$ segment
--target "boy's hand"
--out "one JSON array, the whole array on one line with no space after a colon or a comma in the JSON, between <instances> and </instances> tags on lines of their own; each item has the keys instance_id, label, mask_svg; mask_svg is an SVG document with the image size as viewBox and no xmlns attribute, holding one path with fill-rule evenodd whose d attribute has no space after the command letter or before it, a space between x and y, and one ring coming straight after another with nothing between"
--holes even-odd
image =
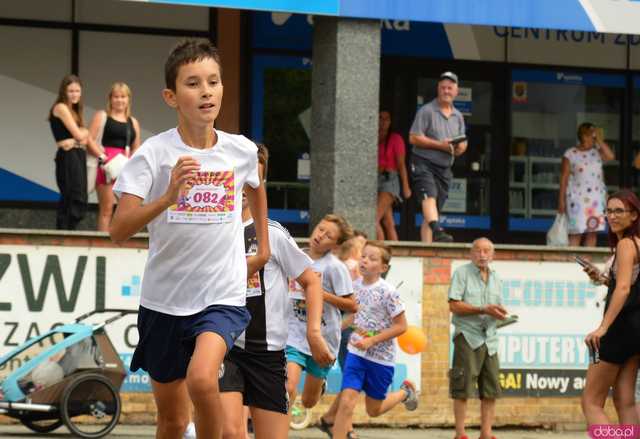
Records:
<instances>
[{"instance_id":1,"label":"boy's hand","mask_svg":"<svg viewBox=\"0 0 640 439\"><path fill-rule=\"evenodd\" d=\"M351 344L355 347L360 350L365 351L372 347L375 343L375 341L370 337L365 337Z\"/></svg>"},{"instance_id":2,"label":"boy's hand","mask_svg":"<svg viewBox=\"0 0 640 439\"><path fill-rule=\"evenodd\" d=\"M247 257L247 278L249 278L262 268L267 263L269 258L258 254L256 255L252 255Z\"/></svg>"},{"instance_id":3,"label":"boy's hand","mask_svg":"<svg viewBox=\"0 0 640 439\"><path fill-rule=\"evenodd\" d=\"M171 178L166 192L164 197L169 206L178 203L178 200L185 185L189 178L193 177L196 172L200 170L200 165L198 161L189 156L181 156L171 171Z\"/></svg>"},{"instance_id":4,"label":"boy's hand","mask_svg":"<svg viewBox=\"0 0 640 439\"><path fill-rule=\"evenodd\" d=\"M325 341L323 337L319 334L308 334L307 337L312 355L315 362L322 367L327 367L332 365L335 361L335 357L331 354Z\"/></svg>"}]
</instances>

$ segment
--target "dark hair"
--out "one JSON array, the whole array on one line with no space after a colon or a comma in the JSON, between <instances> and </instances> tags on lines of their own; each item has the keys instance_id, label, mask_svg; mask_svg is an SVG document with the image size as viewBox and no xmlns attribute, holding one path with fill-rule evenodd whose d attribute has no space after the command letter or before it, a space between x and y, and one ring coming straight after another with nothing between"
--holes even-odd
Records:
<instances>
[{"instance_id":1,"label":"dark hair","mask_svg":"<svg viewBox=\"0 0 640 439\"><path fill-rule=\"evenodd\" d=\"M385 265L388 265L391 259L392 252L390 247L385 244L381 241L375 240L368 240L365 246L369 246L377 248L380 250L382 260Z\"/></svg>"},{"instance_id":2,"label":"dark hair","mask_svg":"<svg viewBox=\"0 0 640 439\"><path fill-rule=\"evenodd\" d=\"M625 208L635 212L637 216L633 223L623 231L623 238L629 237L640 236L640 201L636 195L630 189L623 189L609 196L607 203L613 199L619 199L625 206ZM615 249L619 241L618 236L609 229L608 234L609 243L612 250Z\"/></svg>"},{"instance_id":3,"label":"dark hair","mask_svg":"<svg viewBox=\"0 0 640 439\"><path fill-rule=\"evenodd\" d=\"M581 124L580 124L577 130L577 137L578 141L582 142L582 136L588 131L594 128L594 124L589 122L585 122Z\"/></svg>"},{"instance_id":4,"label":"dark hair","mask_svg":"<svg viewBox=\"0 0 640 439\"><path fill-rule=\"evenodd\" d=\"M218 49L210 42L206 40L187 39L178 43L171 52L165 64L165 84L167 89L176 90L176 81L179 69L183 65L206 59L212 59L217 63L220 68L220 73L222 76L222 67L221 60Z\"/></svg>"},{"instance_id":5,"label":"dark hair","mask_svg":"<svg viewBox=\"0 0 640 439\"><path fill-rule=\"evenodd\" d=\"M53 117L53 109L57 104L62 103L66 105L71 111L73 117L78 126L80 127L84 126L83 119L83 107L82 96L77 104L69 104L67 97L67 89L69 85L76 83L82 87L82 82L78 76L71 74L63 78L60 84L57 97L49 112L48 121Z\"/></svg>"},{"instance_id":6,"label":"dark hair","mask_svg":"<svg viewBox=\"0 0 640 439\"><path fill-rule=\"evenodd\" d=\"M255 144L258 148L257 154L258 156L258 160L259 164L263 166L264 172L263 179L266 180L267 176L268 165L269 155L269 151L265 144L259 143Z\"/></svg>"}]
</instances>

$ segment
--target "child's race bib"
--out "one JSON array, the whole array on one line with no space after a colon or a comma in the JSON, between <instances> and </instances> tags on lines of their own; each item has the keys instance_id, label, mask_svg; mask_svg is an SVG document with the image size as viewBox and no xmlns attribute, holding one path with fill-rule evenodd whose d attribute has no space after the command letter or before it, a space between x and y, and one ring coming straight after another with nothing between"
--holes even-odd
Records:
<instances>
[{"instance_id":1,"label":"child's race bib","mask_svg":"<svg viewBox=\"0 0 640 439\"><path fill-rule=\"evenodd\" d=\"M167 222L172 223L217 224L232 223L235 204L235 186L234 171L201 171L188 181L183 191L180 195L177 204L170 206L167 212Z\"/></svg>"}]
</instances>

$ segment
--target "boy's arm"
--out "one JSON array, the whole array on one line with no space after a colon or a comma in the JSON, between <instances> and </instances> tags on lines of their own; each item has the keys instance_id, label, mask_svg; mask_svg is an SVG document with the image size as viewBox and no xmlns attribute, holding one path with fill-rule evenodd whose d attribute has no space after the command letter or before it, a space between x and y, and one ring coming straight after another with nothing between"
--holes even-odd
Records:
<instances>
[{"instance_id":1,"label":"boy's arm","mask_svg":"<svg viewBox=\"0 0 640 439\"><path fill-rule=\"evenodd\" d=\"M336 360L331 354L325 341L321 334L321 321L323 309L322 292L320 278L308 267L301 275L296 278L297 282L302 286L305 292L305 296L307 320L307 337L313 358L320 366L325 367L330 365Z\"/></svg>"},{"instance_id":2,"label":"boy's arm","mask_svg":"<svg viewBox=\"0 0 640 439\"><path fill-rule=\"evenodd\" d=\"M348 312L353 313L357 312L358 307L355 298L353 294L341 296L337 296L334 294L329 293L323 290L323 300L328 303L336 307L341 310Z\"/></svg>"},{"instance_id":3,"label":"boy's arm","mask_svg":"<svg viewBox=\"0 0 640 439\"><path fill-rule=\"evenodd\" d=\"M256 230L256 236L258 244L257 254L247 257L247 276L249 277L262 268L269 260L271 254L268 234L267 211L267 204L266 193L264 183L260 183L258 187L254 188L247 184L245 188L249 206Z\"/></svg>"},{"instance_id":4,"label":"boy's arm","mask_svg":"<svg viewBox=\"0 0 640 439\"><path fill-rule=\"evenodd\" d=\"M351 313L342 319L341 328L343 331L348 328L354 324L355 316L355 314Z\"/></svg>"},{"instance_id":5,"label":"boy's arm","mask_svg":"<svg viewBox=\"0 0 640 439\"><path fill-rule=\"evenodd\" d=\"M143 198L124 192L120 198L112 221L110 225L109 232L112 240L117 243L124 242L140 230L161 213L169 207L177 202L181 189L189 178L200 169L200 164L194 159L188 156L184 156L179 158L171 173L171 177L169 185L164 195L155 200L143 205Z\"/></svg>"},{"instance_id":6,"label":"boy's arm","mask_svg":"<svg viewBox=\"0 0 640 439\"><path fill-rule=\"evenodd\" d=\"M363 338L354 343L353 346L361 350L366 350L375 344L395 338L404 333L407 329L407 323L404 311L392 318L392 325L373 336Z\"/></svg>"}]
</instances>

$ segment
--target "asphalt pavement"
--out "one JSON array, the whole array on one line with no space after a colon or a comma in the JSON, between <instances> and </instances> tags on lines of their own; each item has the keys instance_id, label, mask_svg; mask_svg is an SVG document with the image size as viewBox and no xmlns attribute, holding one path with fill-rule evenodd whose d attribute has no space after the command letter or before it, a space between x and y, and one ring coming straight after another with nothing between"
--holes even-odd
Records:
<instances>
[{"instance_id":1,"label":"asphalt pavement","mask_svg":"<svg viewBox=\"0 0 640 439\"><path fill-rule=\"evenodd\" d=\"M411 428L401 429L377 429L359 428L358 432L361 439L452 439L454 435L453 429L415 429ZM552 431L532 429L525 430L505 429L494 430L494 435L499 439L584 439L588 435L583 431ZM5 439L19 439L49 437L56 439L74 437L63 427L52 433L45 435L34 433L20 425L0 425L0 438ZM108 437L118 439L137 439L154 438L155 426L119 425ZM290 431L289 439L327 439L327 435L314 427L310 427L304 430ZM476 439L479 435L477 429L468 430L470 439Z\"/></svg>"}]
</instances>

